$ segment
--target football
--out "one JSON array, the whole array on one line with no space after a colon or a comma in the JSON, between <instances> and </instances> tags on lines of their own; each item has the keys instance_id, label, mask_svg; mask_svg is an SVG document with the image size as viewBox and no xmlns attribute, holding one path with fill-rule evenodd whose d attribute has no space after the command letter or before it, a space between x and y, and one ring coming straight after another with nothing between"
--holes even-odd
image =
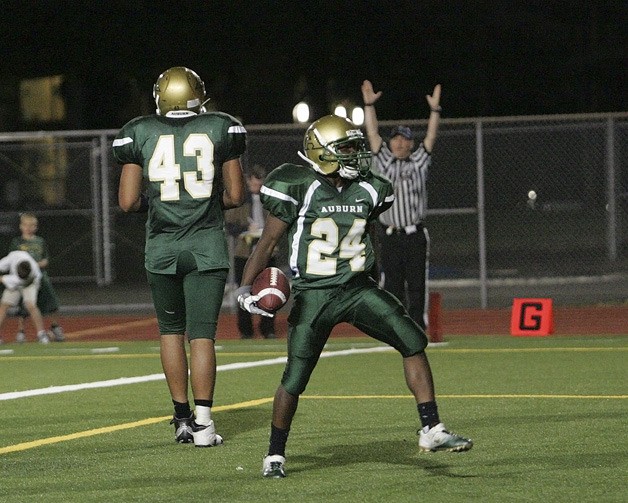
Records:
<instances>
[{"instance_id":1,"label":"football","mask_svg":"<svg viewBox=\"0 0 628 503\"><path fill-rule=\"evenodd\" d=\"M290 296L290 285L287 277L278 267L267 267L258 274L252 285L251 290L252 295L260 296L260 299L256 303L259 308L269 312L275 312L286 304Z\"/></svg>"}]
</instances>

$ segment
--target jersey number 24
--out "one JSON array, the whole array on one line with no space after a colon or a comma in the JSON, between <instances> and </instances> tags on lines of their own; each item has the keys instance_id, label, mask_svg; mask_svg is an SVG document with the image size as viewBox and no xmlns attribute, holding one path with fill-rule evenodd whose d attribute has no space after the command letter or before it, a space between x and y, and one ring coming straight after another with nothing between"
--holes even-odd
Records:
<instances>
[{"instance_id":1,"label":"jersey number 24","mask_svg":"<svg viewBox=\"0 0 628 503\"><path fill-rule=\"evenodd\" d=\"M366 246L362 240L366 226L366 220L358 218L354 220L352 225L344 238L340 240L338 224L331 218L318 218L312 224L310 232L312 236L320 239L313 239L309 244L308 248L306 269L307 273L319 276L331 276L337 274L338 259L347 260L352 271L364 271L365 259L364 251Z\"/></svg>"}]
</instances>

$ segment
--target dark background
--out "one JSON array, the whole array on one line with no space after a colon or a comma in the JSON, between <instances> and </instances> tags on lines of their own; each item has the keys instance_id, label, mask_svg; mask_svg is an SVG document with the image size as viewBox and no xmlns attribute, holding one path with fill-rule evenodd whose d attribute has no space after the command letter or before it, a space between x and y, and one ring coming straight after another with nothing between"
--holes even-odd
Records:
<instances>
[{"instance_id":1,"label":"dark background","mask_svg":"<svg viewBox=\"0 0 628 503\"><path fill-rule=\"evenodd\" d=\"M4 0L0 20L1 61L0 66L0 130L118 128L135 116L153 112L152 85L161 71L180 64L196 70L204 80L214 108L236 115L246 124L288 123L295 103L305 97L313 106L313 117L330 112L332 101L344 98L361 105L360 83L366 78L372 80L376 89L385 91L377 110L381 120L421 118L428 116L425 95L442 82L444 117L466 117L619 111L627 110L626 97L628 2L585 0L557 1L414 1L406 0L304 1L22 0ZM20 79L63 74L65 83L62 89L68 115L63 123L49 125L25 124L20 120L18 90Z\"/></svg>"}]
</instances>

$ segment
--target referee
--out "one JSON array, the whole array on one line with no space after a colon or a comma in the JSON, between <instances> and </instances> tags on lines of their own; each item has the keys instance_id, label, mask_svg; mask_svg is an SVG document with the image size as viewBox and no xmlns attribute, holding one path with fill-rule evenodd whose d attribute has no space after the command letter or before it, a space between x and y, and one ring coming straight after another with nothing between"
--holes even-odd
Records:
<instances>
[{"instance_id":1,"label":"referee","mask_svg":"<svg viewBox=\"0 0 628 503\"><path fill-rule=\"evenodd\" d=\"M365 126L371 149L374 155L373 164L374 170L390 179L394 186L395 201L390 209L381 215L379 238L381 246L380 262L384 288L396 296L406 307L410 315L424 331L427 327L427 282L429 263L429 234L423 223L427 208L426 182L431 161L431 154L437 135L440 117L440 84L435 86L433 94L426 97L430 110L426 136L416 149L413 132L408 127L398 126L392 129L388 143L384 142L380 135L374 104L381 97L382 91L375 93L371 81L365 80L361 87L365 109Z\"/></svg>"}]
</instances>

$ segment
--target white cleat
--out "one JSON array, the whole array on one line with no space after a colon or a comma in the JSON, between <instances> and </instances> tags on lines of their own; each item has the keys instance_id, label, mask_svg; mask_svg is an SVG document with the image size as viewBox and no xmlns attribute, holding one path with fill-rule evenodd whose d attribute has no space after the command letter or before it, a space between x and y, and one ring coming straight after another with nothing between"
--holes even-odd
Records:
<instances>
[{"instance_id":1,"label":"white cleat","mask_svg":"<svg viewBox=\"0 0 628 503\"><path fill-rule=\"evenodd\" d=\"M285 470L285 464L286 460L284 456L278 455L267 455L263 461L263 468L262 473L263 477L268 478L282 478L286 477Z\"/></svg>"},{"instance_id":2,"label":"white cleat","mask_svg":"<svg viewBox=\"0 0 628 503\"><path fill-rule=\"evenodd\" d=\"M214 423L212 420L208 426L200 425L194 421L191 425L193 439L196 447L209 447L218 446L223 444L223 439L220 435L216 433Z\"/></svg>"},{"instance_id":3,"label":"white cleat","mask_svg":"<svg viewBox=\"0 0 628 503\"><path fill-rule=\"evenodd\" d=\"M443 423L440 423L435 426L426 430L427 426L419 431L419 447L421 452L434 452L438 451L459 452L467 451L471 449L473 445L472 440L460 436L454 433L448 431Z\"/></svg>"}]
</instances>

